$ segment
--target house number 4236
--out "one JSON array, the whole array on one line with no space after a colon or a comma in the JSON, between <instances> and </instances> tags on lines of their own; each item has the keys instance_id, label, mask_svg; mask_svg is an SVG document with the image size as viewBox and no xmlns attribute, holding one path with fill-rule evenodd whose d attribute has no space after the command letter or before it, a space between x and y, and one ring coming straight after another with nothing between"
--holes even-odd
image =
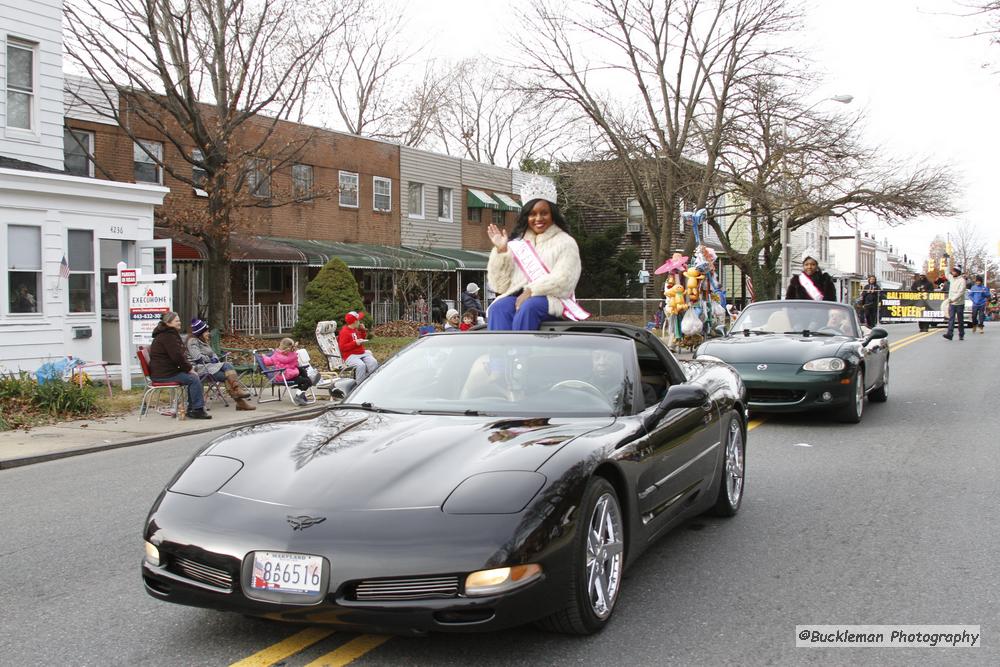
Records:
<instances>
[{"instance_id":1,"label":"house number 4236","mask_svg":"<svg viewBox=\"0 0 1000 667\"><path fill-rule=\"evenodd\" d=\"M120 225L110 225L110 234L123 235L124 233L124 227Z\"/></svg>"}]
</instances>

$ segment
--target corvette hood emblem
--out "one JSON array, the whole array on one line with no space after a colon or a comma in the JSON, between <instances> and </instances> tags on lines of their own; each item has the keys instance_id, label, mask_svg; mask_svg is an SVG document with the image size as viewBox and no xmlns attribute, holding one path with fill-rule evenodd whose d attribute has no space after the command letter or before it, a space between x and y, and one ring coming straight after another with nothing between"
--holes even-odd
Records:
<instances>
[{"instance_id":1,"label":"corvette hood emblem","mask_svg":"<svg viewBox=\"0 0 1000 667\"><path fill-rule=\"evenodd\" d=\"M326 517L312 517L304 515L294 516L290 515L286 517L287 522L292 526L294 531L304 530L304 529L322 522L326 520Z\"/></svg>"}]
</instances>

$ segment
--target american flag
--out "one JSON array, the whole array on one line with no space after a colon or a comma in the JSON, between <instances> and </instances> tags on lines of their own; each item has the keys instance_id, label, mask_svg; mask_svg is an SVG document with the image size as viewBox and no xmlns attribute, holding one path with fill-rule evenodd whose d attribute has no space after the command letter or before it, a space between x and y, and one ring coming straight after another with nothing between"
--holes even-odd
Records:
<instances>
[{"instance_id":1,"label":"american flag","mask_svg":"<svg viewBox=\"0 0 1000 667\"><path fill-rule=\"evenodd\" d=\"M753 284L751 276L747 273L745 276L745 283L746 293L750 302L753 302L755 300Z\"/></svg>"},{"instance_id":2,"label":"american flag","mask_svg":"<svg viewBox=\"0 0 1000 667\"><path fill-rule=\"evenodd\" d=\"M68 279L70 272L69 266L65 255L63 255L60 264L59 274L61 279Z\"/></svg>"}]
</instances>

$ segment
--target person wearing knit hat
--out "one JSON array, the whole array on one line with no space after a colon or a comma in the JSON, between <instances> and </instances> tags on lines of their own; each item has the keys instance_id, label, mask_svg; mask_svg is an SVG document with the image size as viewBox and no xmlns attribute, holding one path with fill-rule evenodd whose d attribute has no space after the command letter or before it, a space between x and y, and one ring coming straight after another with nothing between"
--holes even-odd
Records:
<instances>
[{"instance_id":1,"label":"person wearing knit hat","mask_svg":"<svg viewBox=\"0 0 1000 667\"><path fill-rule=\"evenodd\" d=\"M460 315L457 309L451 308L446 312L446 321L444 327L444 332L455 332L459 331L460 321Z\"/></svg>"},{"instance_id":2,"label":"person wearing knit hat","mask_svg":"<svg viewBox=\"0 0 1000 667\"><path fill-rule=\"evenodd\" d=\"M476 312L476 318L485 318L486 313L478 296L480 289L476 283L470 282L467 286L465 291L461 296L461 306L463 311L467 311L472 310Z\"/></svg>"},{"instance_id":3,"label":"person wearing knit hat","mask_svg":"<svg viewBox=\"0 0 1000 667\"><path fill-rule=\"evenodd\" d=\"M218 382L225 382L228 392L235 402L237 411L251 411L257 409L245 400L251 396L240 384L234 367L231 363L221 360L209 343L210 327L203 319L195 318L191 320L190 334L186 342L186 352L195 372L203 380L209 376Z\"/></svg>"},{"instance_id":4,"label":"person wearing knit hat","mask_svg":"<svg viewBox=\"0 0 1000 667\"><path fill-rule=\"evenodd\" d=\"M365 312L349 311L344 318L345 323L338 335L338 343L344 363L355 369L355 380L359 383L378 368L379 364L372 353L366 350L364 346L367 342L367 332L362 321L365 316Z\"/></svg>"}]
</instances>

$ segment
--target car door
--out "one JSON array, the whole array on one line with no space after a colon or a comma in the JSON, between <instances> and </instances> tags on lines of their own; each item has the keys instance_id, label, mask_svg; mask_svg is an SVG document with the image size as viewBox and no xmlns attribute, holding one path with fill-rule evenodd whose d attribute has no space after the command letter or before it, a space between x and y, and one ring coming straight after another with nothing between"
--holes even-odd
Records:
<instances>
[{"instance_id":1,"label":"car door","mask_svg":"<svg viewBox=\"0 0 1000 667\"><path fill-rule=\"evenodd\" d=\"M643 521L652 532L684 509L690 499L704 490L712 478L718 457L713 455L720 443L719 413L710 397L704 404L697 407L672 409L650 427L637 444L636 451L641 452L641 469L637 485L637 501ZM643 415L652 415L656 408L656 404L644 408Z\"/></svg>"}]
</instances>

